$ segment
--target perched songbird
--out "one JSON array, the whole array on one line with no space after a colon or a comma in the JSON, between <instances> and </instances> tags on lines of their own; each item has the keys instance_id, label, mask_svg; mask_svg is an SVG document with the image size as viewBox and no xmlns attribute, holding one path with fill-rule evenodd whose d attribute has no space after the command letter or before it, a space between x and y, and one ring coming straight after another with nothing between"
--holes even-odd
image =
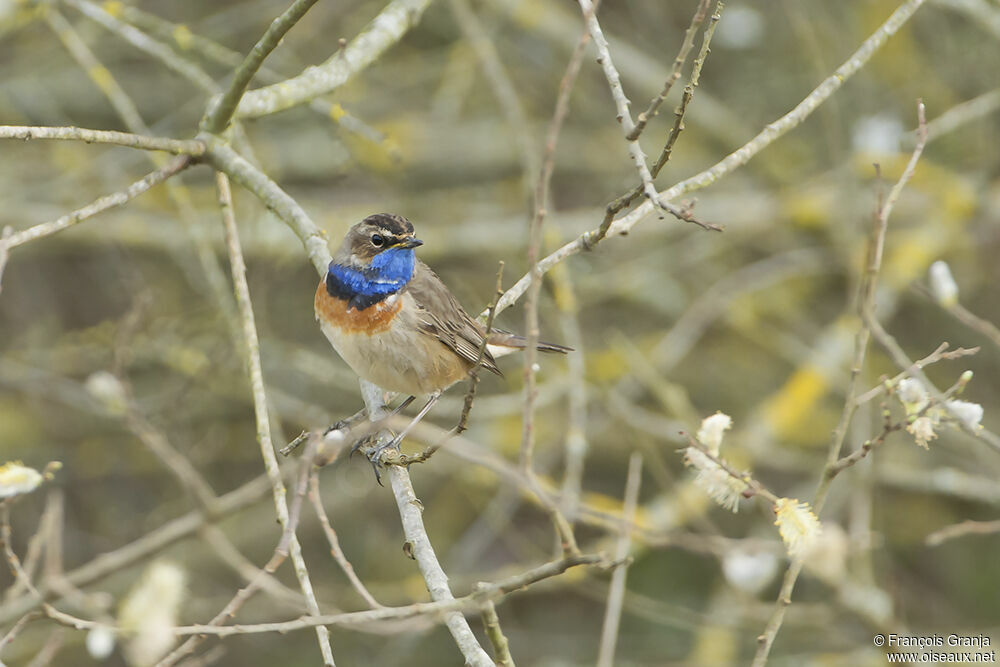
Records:
<instances>
[{"instance_id":1,"label":"perched songbird","mask_svg":"<svg viewBox=\"0 0 1000 667\"><path fill-rule=\"evenodd\" d=\"M350 228L317 289L314 303L316 316L324 333L338 353L359 376L385 390L414 396L431 394L431 399L418 416L422 417L441 391L464 378L477 361L486 329L470 317L436 274L415 256L414 249L423 243L414 236L414 227L405 217L384 213L370 216ZM481 366L501 376L495 356L525 347L525 338L507 332L491 330ZM538 343L540 351L567 353L571 348L549 343Z\"/></svg>"}]
</instances>

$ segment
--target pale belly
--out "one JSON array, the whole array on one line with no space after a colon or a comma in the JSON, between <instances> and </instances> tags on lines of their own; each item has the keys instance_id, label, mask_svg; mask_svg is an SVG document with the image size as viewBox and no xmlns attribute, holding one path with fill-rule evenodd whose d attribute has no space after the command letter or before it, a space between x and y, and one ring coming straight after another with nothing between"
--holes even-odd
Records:
<instances>
[{"instance_id":1,"label":"pale belly","mask_svg":"<svg viewBox=\"0 0 1000 667\"><path fill-rule=\"evenodd\" d=\"M437 339L418 330L414 321L408 317L407 306L416 306L405 302L410 296L391 297L359 313L355 310L345 312L343 302L326 294L325 287L321 284L316 296L316 313L323 332L337 352L360 377L388 391L414 395L430 394L445 388L467 376L468 364Z\"/></svg>"}]
</instances>

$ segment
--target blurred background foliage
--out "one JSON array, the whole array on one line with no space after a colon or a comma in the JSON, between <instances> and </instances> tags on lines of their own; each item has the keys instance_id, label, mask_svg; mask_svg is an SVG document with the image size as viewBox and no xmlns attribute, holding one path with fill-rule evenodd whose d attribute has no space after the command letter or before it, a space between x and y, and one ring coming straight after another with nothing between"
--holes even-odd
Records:
<instances>
[{"instance_id":1,"label":"blurred background foliage","mask_svg":"<svg viewBox=\"0 0 1000 667\"><path fill-rule=\"evenodd\" d=\"M584 498L596 508L618 514L630 451L646 457L640 518L648 530L635 547L617 652L619 665L746 664L774 603L781 577L764 553L783 557L769 508L749 501L732 516L692 489L677 449L703 417L721 409L735 418L723 452L781 495L811 499L843 400L856 321L853 304L880 183L871 164L878 162L887 183L899 177L913 143L916 99L924 99L930 120L998 86L1000 4L946 0L928 3L871 63L807 121L737 172L697 195L697 216L726 226L722 235L655 218L568 261L547 278L542 303L543 338L564 341L581 331L586 393ZM11 252L0 296L0 460L65 463L49 492L65 499L61 566L70 571L198 506L138 439L135 414L171 441L221 495L261 474L248 383L233 324L219 214L209 170L195 169L172 194L161 186L127 206ZM329 96L326 114L304 106L243 125L257 160L337 242L349 225L372 212L408 215L426 245L419 251L472 313L487 305L499 260L506 262L506 285L523 274L530 201L521 144L537 158L564 68L583 26L576 4L551 0L482 0L471 4L515 87L527 124L511 124L449 2L432 3L419 25L374 65ZM996 633L1000 610L1000 536L975 535L928 547L926 535L963 519L995 519L1000 497L998 452L955 430L943 430L927 452L901 433L837 481L822 520L844 527L844 549L831 548L832 576L803 576L774 651L773 664L883 664L870 639L875 631ZM946 388L968 367L976 373L964 397L985 406L984 426L999 429L1000 359L996 345L952 318L917 289L934 259L949 261L968 310L1000 322L1000 124L996 110L933 138L891 220L877 311L912 359L926 356L941 342L984 348L977 356L928 368L931 379ZM885 20L898 3L885 0L733 2L728 2L672 160L657 181L662 189L715 163L801 100ZM156 135L192 137L209 96L68 6L60 9L106 70L83 71L45 20L44 4L0 1L0 123L124 129L100 88L111 74ZM237 192L237 208L278 443L352 413L361 405L355 377L324 340L311 314L316 278L295 235L244 192ZM543 561L553 550L548 518L490 471L445 452L412 470L432 539L457 591ZM600 224L605 204L636 184L603 75L587 57L559 144L545 239L549 250ZM6 141L0 145L0 224L22 230L124 187L150 169L147 155L134 150L74 143ZM323 470L325 503L348 558L381 603L402 604L426 597L423 582L403 551L393 500L357 457ZM595 660L608 577L576 571L508 599L498 610L516 661L530 665L590 664ZM156 34L222 84L231 67L203 54L200 37L245 54L282 6L271 1L104 3L109 12ZM661 89L695 2L605 1L599 13L635 113ZM459 664L444 626L415 623L332 630L338 664ZM378 13L383 2L319 2L266 63L285 77L325 59ZM198 623L213 616L243 582L210 542L195 535L162 550L187 576L179 620ZM505 378L484 378L467 437L513 461L521 439L521 370L516 360L503 363ZM537 466L561 484L573 378L564 359L541 359ZM315 638L304 632L227 638L220 664L316 664ZM305 511L299 533L324 610L365 608L332 561L316 518ZM250 562L264 564L278 537L272 506L262 500L217 524ZM114 612L147 563L139 561L87 587L88 596L65 603L85 616ZM40 492L14 509L14 548L22 554L45 506ZM238 616L244 622L296 617L296 603L260 594ZM35 623L4 652L9 665L27 664L52 629ZM646 154L657 155L672 122L680 85L641 138ZM846 439L851 450L879 431L880 407L870 403L860 409ZM81 633L67 634L53 664L90 664ZM899 371L873 343L862 386ZM100 389L111 372L127 390L130 411L118 410ZM449 428L460 410L461 392L455 389L430 420ZM207 244L224 275L221 292L197 254ZM583 545L609 548L608 532L580 526ZM500 326L523 329L521 309L502 314ZM748 586L740 565L762 580ZM191 202L186 223L176 201ZM279 578L296 588L287 565Z\"/></svg>"}]
</instances>

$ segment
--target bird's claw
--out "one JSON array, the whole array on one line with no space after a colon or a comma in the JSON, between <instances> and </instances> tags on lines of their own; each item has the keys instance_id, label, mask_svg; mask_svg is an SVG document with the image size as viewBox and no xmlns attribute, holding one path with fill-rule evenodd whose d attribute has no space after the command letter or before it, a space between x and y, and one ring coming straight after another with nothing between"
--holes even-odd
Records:
<instances>
[{"instance_id":1,"label":"bird's claw","mask_svg":"<svg viewBox=\"0 0 1000 667\"><path fill-rule=\"evenodd\" d=\"M390 431L381 431L359 439L351 447L349 457L360 449L372 465L377 482L382 486L381 475L381 469L385 467L382 461L382 454L389 449L399 449L400 439ZM383 444L377 443L384 439Z\"/></svg>"}]
</instances>

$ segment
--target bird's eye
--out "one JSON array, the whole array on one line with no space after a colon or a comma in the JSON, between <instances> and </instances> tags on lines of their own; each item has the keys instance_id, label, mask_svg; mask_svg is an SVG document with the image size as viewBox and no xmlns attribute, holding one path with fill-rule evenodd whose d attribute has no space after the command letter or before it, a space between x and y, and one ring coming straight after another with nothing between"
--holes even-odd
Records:
<instances>
[{"instance_id":1,"label":"bird's eye","mask_svg":"<svg viewBox=\"0 0 1000 667\"><path fill-rule=\"evenodd\" d=\"M384 237L378 234L373 234L370 239L373 246L377 247L381 247L384 245L385 241Z\"/></svg>"}]
</instances>

